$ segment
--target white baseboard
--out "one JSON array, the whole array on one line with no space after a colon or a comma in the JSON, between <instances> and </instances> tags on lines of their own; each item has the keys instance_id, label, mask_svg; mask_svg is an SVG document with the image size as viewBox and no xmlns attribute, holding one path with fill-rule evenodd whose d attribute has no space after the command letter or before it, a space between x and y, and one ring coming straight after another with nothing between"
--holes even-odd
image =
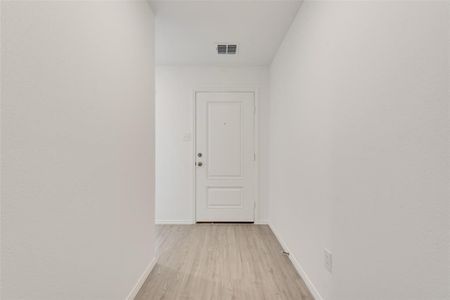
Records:
<instances>
[{"instance_id":1,"label":"white baseboard","mask_svg":"<svg viewBox=\"0 0 450 300\"><path fill-rule=\"evenodd\" d=\"M194 224L196 223L195 220L190 219L182 220L170 220L156 219L155 222L155 224L161 224L159 225L168 224L172 224L174 225L179 224L181 225L186 224ZM255 224L262 224L267 225L268 223L269 225L268 220L259 220L255 221Z\"/></svg>"},{"instance_id":2,"label":"white baseboard","mask_svg":"<svg viewBox=\"0 0 450 300\"><path fill-rule=\"evenodd\" d=\"M136 284L130 292L127 297L126 300L134 300L145 281L153 269L157 262L157 257L155 256L150 263L146 268L143 273L138 280Z\"/></svg>"},{"instance_id":3,"label":"white baseboard","mask_svg":"<svg viewBox=\"0 0 450 300\"><path fill-rule=\"evenodd\" d=\"M156 219L155 222L155 224L195 224L195 220L190 219L180 220L168 220Z\"/></svg>"},{"instance_id":4,"label":"white baseboard","mask_svg":"<svg viewBox=\"0 0 450 300\"><path fill-rule=\"evenodd\" d=\"M307 286L311 293L315 299L316 300L324 300L308 276L305 271L300 264L293 253L290 251L288 247L284 241L277 232L272 224L268 224L277 239L283 248L283 249L289 253L289 258L297 271Z\"/></svg>"}]
</instances>

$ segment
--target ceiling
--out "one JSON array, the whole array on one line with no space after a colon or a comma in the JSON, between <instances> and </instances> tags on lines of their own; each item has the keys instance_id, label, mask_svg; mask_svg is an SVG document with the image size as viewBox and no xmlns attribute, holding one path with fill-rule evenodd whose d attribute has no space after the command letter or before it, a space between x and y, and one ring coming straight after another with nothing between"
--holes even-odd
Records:
<instances>
[{"instance_id":1,"label":"ceiling","mask_svg":"<svg viewBox=\"0 0 450 300\"><path fill-rule=\"evenodd\" d=\"M249 0L237 1L233 0L223 1L212 0L206 1L180 1L167 0L163 1L150 1L156 16L156 64L161 65L246 65L269 65L302 2L294 0L275 0L265 1ZM238 55L218 55L216 49L218 43L238 44Z\"/></svg>"}]
</instances>

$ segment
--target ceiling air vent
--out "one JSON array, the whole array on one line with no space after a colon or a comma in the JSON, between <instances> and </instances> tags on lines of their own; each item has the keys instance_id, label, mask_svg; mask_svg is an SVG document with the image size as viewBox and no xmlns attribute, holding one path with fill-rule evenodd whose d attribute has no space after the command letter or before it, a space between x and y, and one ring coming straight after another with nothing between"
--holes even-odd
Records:
<instances>
[{"instance_id":1,"label":"ceiling air vent","mask_svg":"<svg viewBox=\"0 0 450 300\"><path fill-rule=\"evenodd\" d=\"M227 53L230 54L236 54L237 50L237 45L235 44L229 44L227 47Z\"/></svg>"},{"instance_id":2,"label":"ceiling air vent","mask_svg":"<svg viewBox=\"0 0 450 300\"><path fill-rule=\"evenodd\" d=\"M227 45L223 44L219 44L218 46L217 44L217 53L220 54L226 54L227 52Z\"/></svg>"},{"instance_id":3,"label":"ceiling air vent","mask_svg":"<svg viewBox=\"0 0 450 300\"><path fill-rule=\"evenodd\" d=\"M218 44L217 47L217 53L220 54L226 54L233 55L237 54L237 45L235 44Z\"/></svg>"}]
</instances>

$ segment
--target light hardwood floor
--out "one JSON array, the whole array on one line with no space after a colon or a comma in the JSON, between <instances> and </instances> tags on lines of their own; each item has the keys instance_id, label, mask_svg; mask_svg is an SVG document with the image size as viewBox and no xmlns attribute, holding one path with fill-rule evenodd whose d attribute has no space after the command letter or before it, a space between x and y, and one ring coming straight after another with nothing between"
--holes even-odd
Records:
<instances>
[{"instance_id":1,"label":"light hardwood floor","mask_svg":"<svg viewBox=\"0 0 450 300\"><path fill-rule=\"evenodd\" d=\"M287 299L298 300L312 300L313 298L288 258L280 253L282 249L269 227L265 225L241 224L197 224L195 225L159 225L157 242L160 256L158 262L137 295L136 300L175 299L216 300L222 299L263 300Z\"/></svg>"}]
</instances>

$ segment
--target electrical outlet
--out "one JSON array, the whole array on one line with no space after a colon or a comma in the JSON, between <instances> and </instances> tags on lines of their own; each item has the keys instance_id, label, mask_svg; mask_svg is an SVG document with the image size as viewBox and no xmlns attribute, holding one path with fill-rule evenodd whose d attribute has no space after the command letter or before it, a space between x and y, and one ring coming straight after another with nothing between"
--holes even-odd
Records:
<instances>
[{"instance_id":1,"label":"electrical outlet","mask_svg":"<svg viewBox=\"0 0 450 300\"><path fill-rule=\"evenodd\" d=\"M332 254L328 249L324 249L324 264L325 268L328 272L332 273Z\"/></svg>"}]
</instances>

